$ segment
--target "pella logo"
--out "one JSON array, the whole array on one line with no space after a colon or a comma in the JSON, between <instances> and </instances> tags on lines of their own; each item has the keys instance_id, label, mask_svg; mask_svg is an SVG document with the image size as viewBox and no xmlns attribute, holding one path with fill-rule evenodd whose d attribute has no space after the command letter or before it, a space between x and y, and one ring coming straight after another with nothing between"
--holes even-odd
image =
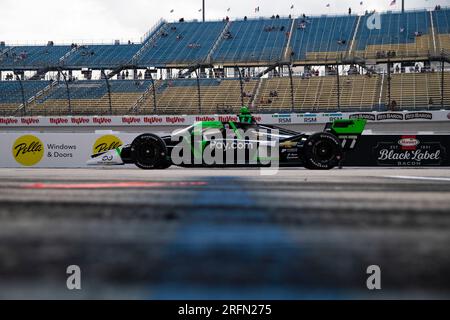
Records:
<instances>
[{"instance_id":1,"label":"pella logo","mask_svg":"<svg viewBox=\"0 0 450 320\"><path fill-rule=\"evenodd\" d=\"M380 30L381 28L381 16L379 13L375 12L370 16L368 17L366 25L369 30Z\"/></svg>"},{"instance_id":2,"label":"pella logo","mask_svg":"<svg viewBox=\"0 0 450 320\"><path fill-rule=\"evenodd\" d=\"M94 144L92 152L93 155L101 154L118 148L122 146L124 144L123 143L120 138L117 137L113 135L106 135L101 137L94 143Z\"/></svg>"},{"instance_id":3,"label":"pella logo","mask_svg":"<svg viewBox=\"0 0 450 320\"><path fill-rule=\"evenodd\" d=\"M413 137L406 137L399 140L398 144L401 146L403 150L414 150L420 143L421 142L417 139Z\"/></svg>"},{"instance_id":4,"label":"pella logo","mask_svg":"<svg viewBox=\"0 0 450 320\"><path fill-rule=\"evenodd\" d=\"M42 159L44 155L44 146L41 140L35 136L29 135L25 135L17 139L13 145L12 149L12 153L15 160L20 164L24 166L30 167L35 165L39 163Z\"/></svg>"}]
</instances>

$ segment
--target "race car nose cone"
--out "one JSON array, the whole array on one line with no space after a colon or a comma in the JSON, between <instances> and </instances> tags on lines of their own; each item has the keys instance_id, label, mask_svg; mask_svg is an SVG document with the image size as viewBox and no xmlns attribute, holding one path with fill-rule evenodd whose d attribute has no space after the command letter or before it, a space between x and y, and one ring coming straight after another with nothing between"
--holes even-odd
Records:
<instances>
[{"instance_id":1,"label":"race car nose cone","mask_svg":"<svg viewBox=\"0 0 450 320\"><path fill-rule=\"evenodd\" d=\"M90 166L95 166L95 165L99 166L116 165L122 165L123 163L122 159L118 150L110 150L108 152L88 160L86 164Z\"/></svg>"}]
</instances>

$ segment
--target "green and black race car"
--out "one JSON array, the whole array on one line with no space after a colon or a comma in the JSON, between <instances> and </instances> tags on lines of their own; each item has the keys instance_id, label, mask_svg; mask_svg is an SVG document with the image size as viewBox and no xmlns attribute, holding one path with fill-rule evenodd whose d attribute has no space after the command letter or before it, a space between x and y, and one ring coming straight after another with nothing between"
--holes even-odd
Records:
<instances>
[{"instance_id":1,"label":"green and black race car","mask_svg":"<svg viewBox=\"0 0 450 320\"><path fill-rule=\"evenodd\" d=\"M213 121L199 122L182 130L177 131L169 136L160 137L149 133L140 135L130 144L103 154L93 156L88 165L116 165L133 164L142 169L166 169L173 165L184 167L240 167L244 166L257 167L271 166L275 164L280 167L303 167L314 170L328 170L341 165L346 154L354 149L366 126L366 120L361 119L349 120L337 120L327 125L324 131L312 134L297 132L270 125L258 124L247 108L243 107L238 122L230 122Z\"/></svg>"}]
</instances>

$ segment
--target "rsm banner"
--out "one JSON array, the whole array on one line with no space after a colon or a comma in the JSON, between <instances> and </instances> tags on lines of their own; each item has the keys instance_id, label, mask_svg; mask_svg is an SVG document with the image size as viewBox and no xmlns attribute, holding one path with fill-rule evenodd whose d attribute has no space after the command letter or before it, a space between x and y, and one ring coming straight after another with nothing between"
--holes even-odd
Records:
<instances>
[{"instance_id":1,"label":"rsm banner","mask_svg":"<svg viewBox=\"0 0 450 320\"><path fill-rule=\"evenodd\" d=\"M102 134L76 134L26 133L22 134L18 133L0 133L0 167L7 168L31 167L52 168L78 168L86 166L86 162L92 154L102 153L109 150L115 149L120 146L126 144L131 143L138 134L125 134L110 132L106 132Z\"/></svg>"}]
</instances>

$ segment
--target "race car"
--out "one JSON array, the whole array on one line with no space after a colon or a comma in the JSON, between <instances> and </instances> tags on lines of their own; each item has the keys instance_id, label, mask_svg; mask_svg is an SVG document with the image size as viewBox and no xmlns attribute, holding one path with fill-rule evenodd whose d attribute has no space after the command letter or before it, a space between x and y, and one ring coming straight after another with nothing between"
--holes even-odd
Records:
<instances>
[{"instance_id":1,"label":"race car","mask_svg":"<svg viewBox=\"0 0 450 320\"><path fill-rule=\"evenodd\" d=\"M88 161L88 165L118 165L133 164L142 169L148 170L155 169L166 169L174 165L182 167L261 167L271 165L275 162L279 167L303 167L313 170L328 170L341 166L346 154L354 149L366 126L366 120L362 119L344 120L337 120L326 125L324 131L312 134L297 132L276 126L259 124L245 106L238 117L239 121L235 122L210 121L198 122L182 130L178 130L171 135L162 137L149 133L143 134L134 139L132 143L104 153L95 155Z\"/></svg>"}]
</instances>

